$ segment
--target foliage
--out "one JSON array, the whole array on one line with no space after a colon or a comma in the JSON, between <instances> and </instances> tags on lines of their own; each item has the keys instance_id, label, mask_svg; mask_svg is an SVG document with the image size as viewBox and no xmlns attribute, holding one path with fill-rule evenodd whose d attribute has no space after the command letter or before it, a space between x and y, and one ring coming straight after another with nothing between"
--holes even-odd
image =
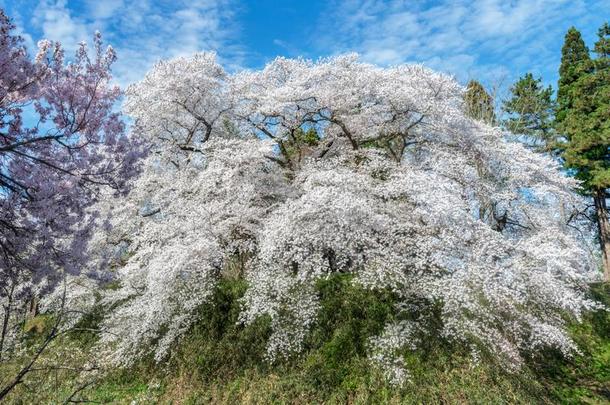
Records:
<instances>
[{"instance_id":1,"label":"foliage","mask_svg":"<svg viewBox=\"0 0 610 405\"><path fill-rule=\"evenodd\" d=\"M522 77L510 88L511 98L503 103L503 111L508 114L508 118L503 121L503 125L511 132L518 135L525 136L537 143L542 150L548 150L553 147L554 136L553 127L554 123L553 118L553 114L555 106L552 97L553 91L551 86L543 88L541 78L535 79L531 73L528 73Z\"/></svg>"},{"instance_id":2,"label":"foliage","mask_svg":"<svg viewBox=\"0 0 610 405\"><path fill-rule=\"evenodd\" d=\"M607 190L610 185L610 161L607 156L610 145L610 122L609 118L610 104L610 55L608 51L610 39L610 26L606 23L600 28L595 46L596 58L590 59L586 48L580 39L579 34L572 29L568 33L562 56L562 67L560 68L559 107L557 118L558 126L564 139L559 145L565 164L582 182L582 192L593 197L599 240L601 247L605 281L610 279L610 225L607 206Z\"/></svg>"},{"instance_id":3,"label":"foliage","mask_svg":"<svg viewBox=\"0 0 610 405\"><path fill-rule=\"evenodd\" d=\"M531 402L532 398L561 399L601 398L608 379L608 319L588 287L598 276L592 230L581 214L589 209L575 190L583 185L595 191L598 218L605 217L609 48L610 27L602 26L593 61L576 30L570 30L563 50L558 117L565 162L585 183L561 175L556 162L512 142L496 124L492 98L477 81L463 88L452 78L419 66L402 65L384 68L360 62L354 54L315 61L278 58L260 70L226 73L212 52L158 62L142 81L128 88L125 109L134 120L133 136L127 136L120 115L112 110L121 92L110 84L114 51L103 51L99 33L94 36L94 58L82 43L73 62L66 65L61 45L42 40L35 61L30 60L6 15L0 17L0 178L2 213L0 219L0 296L4 310L0 355L2 359L0 400L13 391L17 402L30 400L35 390L42 394L35 400L100 401L197 401L386 402L498 401ZM514 97L506 103L508 128L523 135L549 139L552 93L528 74L512 88ZM139 177L138 161L150 149ZM92 274L110 281L100 288ZM528 381L533 373L544 376L540 381ZM31 114L39 123L28 127Z\"/></svg>"},{"instance_id":4,"label":"foliage","mask_svg":"<svg viewBox=\"0 0 610 405\"><path fill-rule=\"evenodd\" d=\"M590 60L589 51L585 44L580 32L574 27L571 27L566 34L562 51L561 64L559 70L559 77L557 97L557 101L556 122L561 132L561 125L565 119L568 112L573 107L573 97L571 87L574 83L583 73L583 64Z\"/></svg>"},{"instance_id":5,"label":"foliage","mask_svg":"<svg viewBox=\"0 0 610 405\"><path fill-rule=\"evenodd\" d=\"M271 164L263 155L272 152L271 146L260 141L215 139L200 147L207 156L205 163L194 163L178 169L172 164L164 165L155 155L148 160L144 173L135 183L134 188L128 199L111 202L114 225L110 235L100 234L94 243L101 257L115 256L116 276L121 283L120 288L106 292L102 304L113 307L112 315L105 320L102 327L108 331L101 341L117 363L127 363L153 350L158 360L164 358L176 339L197 319L195 311L200 304L207 301L221 273L227 270L223 264L236 257L238 269L253 249L252 236L256 231L260 219L271 204L269 192L275 184L279 193L286 182L281 175L268 169Z\"/></svg>"},{"instance_id":6,"label":"foliage","mask_svg":"<svg viewBox=\"0 0 610 405\"><path fill-rule=\"evenodd\" d=\"M576 169L576 177L582 180L587 190L605 189L610 187L610 164L608 158L608 153L610 130L610 121L608 117L610 109L610 55L607 48L610 41L610 29L607 23L599 31L599 38L595 45L597 58L590 60L586 60L579 65L579 71L584 72L570 85L571 105L562 121L563 131L567 139L563 147L563 155L567 167Z\"/></svg>"},{"instance_id":7,"label":"foliage","mask_svg":"<svg viewBox=\"0 0 610 405\"><path fill-rule=\"evenodd\" d=\"M319 144L320 138L315 128L312 127L306 130L298 128L291 132L287 141L283 143L283 147L291 161L298 163L302 162L315 148L313 148Z\"/></svg>"}]
</instances>

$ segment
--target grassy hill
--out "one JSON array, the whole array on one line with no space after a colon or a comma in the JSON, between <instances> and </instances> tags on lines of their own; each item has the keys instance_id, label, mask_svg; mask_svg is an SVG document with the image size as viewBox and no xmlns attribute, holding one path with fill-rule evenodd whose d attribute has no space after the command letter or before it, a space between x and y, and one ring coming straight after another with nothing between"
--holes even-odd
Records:
<instances>
[{"instance_id":1,"label":"grassy hill","mask_svg":"<svg viewBox=\"0 0 610 405\"><path fill-rule=\"evenodd\" d=\"M274 364L264 361L265 343L270 330L265 319L246 327L238 326L239 299L246 289L242 281L223 281L217 291L214 304L201 307L201 319L175 349L171 360L161 365L145 359L129 369L99 370L82 374L73 369L86 367L90 349L96 338L91 332L80 332L55 341L37 364L38 370L31 373L9 396L8 403L18 404L93 401L99 403L227 403L345 403L362 404L393 403L584 403L597 404L610 403L610 312L600 311L589 315L582 324L571 325L572 334L584 353L572 359L562 359L557 353L545 352L529 358L525 367L519 373L512 373L485 357L474 366L468 354L440 339L430 339L422 350L404 355L412 375L410 381L402 388L391 387L365 357L368 338L380 332L384 324L392 315L393 297L387 293L374 293L354 287L345 276L337 276L319 284L323 307L320 320L307 342L307 349L302 355ZM29 325L33 348L44 331L46 321L42 318ZM610 284L595 286L592 293L610 308ZM19 365L17 360L0 370L0 378L4 382ZM101 314L83 320L83 326L95 326Z\"/></svg>"}]
</instances>

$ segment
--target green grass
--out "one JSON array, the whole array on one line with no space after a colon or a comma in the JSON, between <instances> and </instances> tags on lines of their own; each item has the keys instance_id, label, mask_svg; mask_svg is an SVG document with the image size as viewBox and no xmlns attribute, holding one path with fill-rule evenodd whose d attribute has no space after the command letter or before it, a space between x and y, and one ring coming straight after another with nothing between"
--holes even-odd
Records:
<instances>
[{"instance_id":1,"label":"green grass","mask_svg":"<svg viewBox=\"0 0 610 405\"><path fill-rule=\"evenodd\" d=\"M271 365L264 360L266 342L270 333L268 318L247 326L238 325L239 301L247 286L241 280L225 280L219 286L213 303L200 308L201 319L178 345L172 360L159 366L146 359L129 370L110 370L74 398L105 403L183 403L187 404L216 403L232 404L237 403L342 403L367 404L390 403L474 403L479 404L530 403L602 404L610 402L610 312L601 311L588 315L583 323L571 326L572 333L584 354L569 361L552 352L543 353L531 360L523 370L514 374L491 362L484 362L474 367L459 349L433 337L427 339L425 348L414 353L404 353L412 375L411 382L399 389L388 385L376 369L371 367L366 358L367 340L380 332L385 324L393 319L395 297L386 291L370 292L352 285L348 276L338 275L318 283L322 307L319 321L306 342L306 349L302 355ZM53 378L30 375L27 386L20 386L9 399L9 403L62 403L80 383L72 372L63 372ZM73 362L83 362L92 343L91 335L81 335L58 343L47 356L49 361L60 359L64 361L70 345L81 347L83 352L74 357ZM597 298L610 307L610 285L597 285L592 292ZM84 322L93 324L100 318L98 314ZM0 375L11 374L7 368Z\"/></svg>"}]
</instances>

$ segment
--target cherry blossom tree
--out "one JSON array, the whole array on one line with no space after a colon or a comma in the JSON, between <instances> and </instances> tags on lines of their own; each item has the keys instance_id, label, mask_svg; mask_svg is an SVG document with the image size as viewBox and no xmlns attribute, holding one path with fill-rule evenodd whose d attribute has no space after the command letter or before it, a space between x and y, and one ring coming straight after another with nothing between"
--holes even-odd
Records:
<instances>
[{"instance_id":1,"label":"cherry blossom tree","mask_svg":"<svg viewBox=\"0 0 610 405\"><path fill-rule=\"evenodd\" d=\"M355 54L314 61L278 58L261 70L227 74L209 53L159 63L142 81L128 89L127 112L135 119L137 131L156 146L131 194L105 209L115 226L111 232L98 234L97 250L120 249L116 264L120 287L105 296L113 310L104 322L110 333L100 343L114 363L128 364L151 350L160 361L195 320L195 307L209 300L220 277L244 277L249 284L243 300L242 323L250 323L263 316L270 317L272 331L267 351L270 362L300 352L320 309L315 282L336 273L351 273L353 282L371 290L390 290L398 297L395 321L370 342L370 360L382 368L391 382L402 383L409 377L399 354L430 334L430 308L440 308L441 336L469 347L475 359L482 351L517 369L526 353L550 345L569 355L578 350L565 331L565 322L598 305L587 298L587 283L599 276L591 229L578 219L584 203L573 190L579 183L561 174L555 162L508 141L500 130L466 116L463 98L465 89L450 77L419 66L405 65L383 68L360 62Z\"/></svg>"},{"instance_id":2,"label":"cherry blossom tree","mask_svg":"<svg viewBox=\"0 0 610 405\"><path fill-rule=\"evenodd\" d=\"M87 246L97 217L95 206L104 189L122 193L126 191L126 182L138 172L138 162L145 152L143 145L137 138L128 136L120 114L113 109L121 93L119 88L111 84L110 68L116 58L112 47L103 49L100 33L95 33L92 51L88 51L86 43L81 43L73 59L68 64L64 59L64 51L60 44L44 40L40 42L38 52L32 61L20 37L12 33L14 27L9 18L0 10L0 293L4 311L0 355L9 332L10 315L16 304L36 292L50 291L65 275L77 275L88 266Z\"/></svg>"}]
</instances>

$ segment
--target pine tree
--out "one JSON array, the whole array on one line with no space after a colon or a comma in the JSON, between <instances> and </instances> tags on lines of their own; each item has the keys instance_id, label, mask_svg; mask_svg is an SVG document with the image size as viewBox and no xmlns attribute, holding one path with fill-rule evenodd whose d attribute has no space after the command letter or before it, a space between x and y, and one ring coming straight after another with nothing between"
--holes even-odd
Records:
<instances>
[{"instance_id":1,"label":"pine tree","mask_svg":"<svg viewBox=\"0 0 610 405\"><path fill-rule=\"evenodd\" d=\"M583 57L570 69L562 63L564 77L560 77L560 84L563 84L563 108L563 118L559 125L566 140L563 146L563 155L566 167L574 170L577 178L583 181L584 191L592 196L595 204L604 269L604 278L610 281L610 225L606 200L608 196L607 191L610 185L610 27L607 23L600 28L594 50L597 56L594 60Z\"/></svg>"},{"instance_id":2,"label":"pine tree","mask_svg":"<svg viewBox=\"0 0 610 405\"><path fill-rule=\"evenodd\" d=\"M491 125L495 125L496 119L494 107L493 97L489 94L481 83L475 80L471 80L467 85L467 89L464 97L466 112L470 117L487 123Z\"/></svg>"},{"instance_id":3,"label":"pine tree","mask_svg":"<svg viewBox=\"0 0 610 405\"><path fill-rule=\"evenodd\" d=\"M535 79L531 73L528 73L522 77L510 88L511 98L503 103L503 110L509 117L503 121L503 125L510 131L518 135L522 135L528 137L534 145L538 146L541 150L550 150L553 146L553 113L555 104L552 99L553 90L551 86L543 87L541 78Z\"/></svg>"},{"instance_id":4,"label":"pine tree","mask_svg":"<svg viewBox=\"0 0 610 405\"><path fill-rule=\"evenodd\" d=\"M566 116L567 112L572 106L572 102L571 87L583 73L583 66L585 62L590 61L589 50L585 44L580 33L575 27L571 27L566 34L562 51L561 65L560 65L557 97L556 122L557 127L561 130L561 126Z\"/></svg>"}]
</instances>

